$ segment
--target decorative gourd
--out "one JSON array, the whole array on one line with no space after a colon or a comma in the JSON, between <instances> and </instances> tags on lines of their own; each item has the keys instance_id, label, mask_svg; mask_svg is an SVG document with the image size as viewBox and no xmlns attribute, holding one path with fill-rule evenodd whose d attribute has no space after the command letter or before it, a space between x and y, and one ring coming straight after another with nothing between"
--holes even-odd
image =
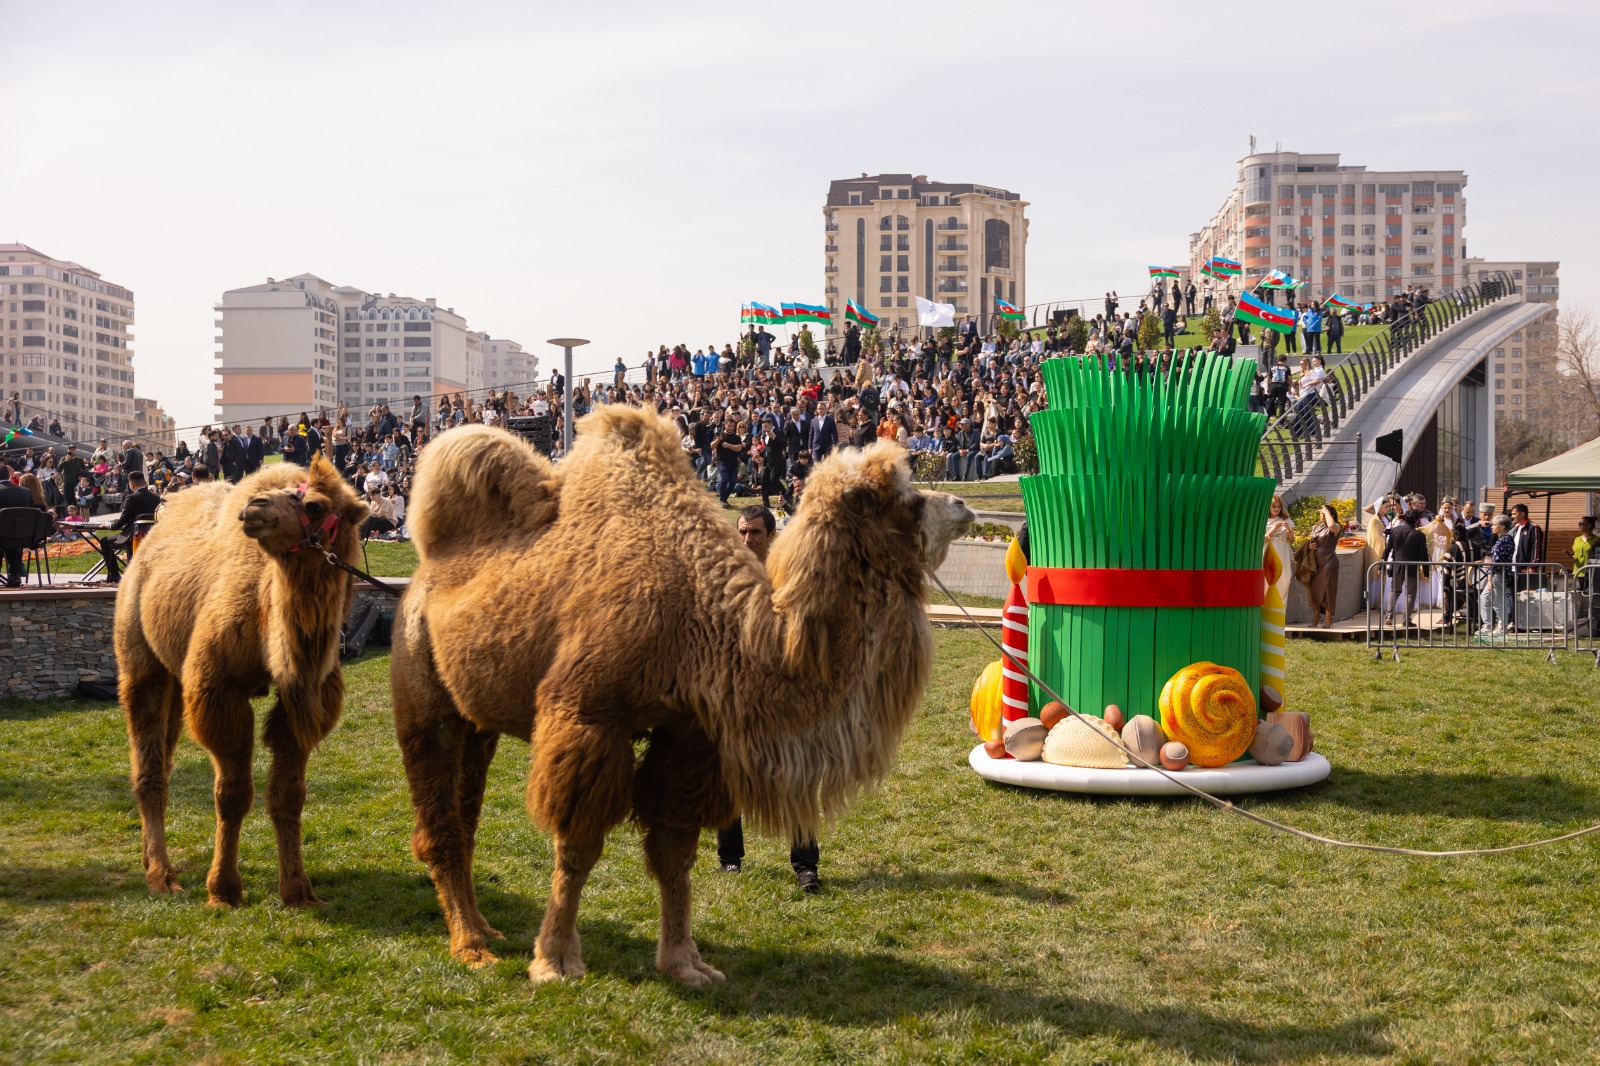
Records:
<instances>
[{"instance_id":1,"label":"decorative gourd","mask_svg":"<svg viewBox=\"0 0 1600 1066\"><path fill-rule=\"evenodd\" d=\"M1082 718L1066 718L1051 730L1045 742L1042 755L1044 761L1058 765L1091 768L1120 769L1126 765L1127 760L1118 735L1102 720L1087 716Z\"/></svg>"},{"instance_id":2,"label":"decorative gourd","mask_svg":"<svg viewBox=\"0 0 1600 1066\"><path fill-rule=\"evenodd\" d=\"M1289 732L1277 723L1269 720L1257 724L1254 738L1248 750L1252 758L1261 765L1270 766L1280 765L1288 759L1294 747L1294 741Z\"/></svg>"},{"instance_id":3,"label":"decorative gourd","mask_svg":"<svg viewBox=\"0 0 1600 1066\"><path fill-rule=\"evenodd\" d=\"M1314 737L1309 722L1309 715L1304 712L1275 712L1267 716L1267 721L1275 724L1285 729L1293 740L1293 747L1286 761L1296 762L1302 759L1314 749Z\"/></svg>"},{"instance_id":4,"label":"decorative gourd","mask_svg":"<svg viewBox=\"0 0 1600 1066\"><path fill-rule=\"evenodd\" d=\"M1018 761L1031 761L1040 759L1048 732L1037 718L1024 718L1007 723L1004 739L1005 751Z\"/></svg>"},{"instance_id":5,"label":"decorative gourd","mask_svg":"<svg viewBox=\"0 0 1600 1066\"><path fill-rule=\"evenodd\" d=\"M975 682L969 703L969 707L973 727L980 739L986 741L1000 738L1002 661L997 659L986 666Z\"/></svg>"},{"instance_id":6,"label":"decorative gourd","mask_svg":"<svg viewBox=\"0 0 1600 1066\"><path fill-rule=\"evenodd\" d=\"M1181 771L1189 765L1191 759L1189 749L1181 742L1173 741L1166 744L1161 748L1159 757L1161 765L1164 769L1171 771Z\"/></svg>"},{"instance_id":7,"label":"decorative gourd","mask_svg":"<svg viewBox=\"0 0 1600 1066\"><path fill-rule=\"evenodd\" d=\"M1249 684L1238 671L1209 662L1199 662L1180 670L1164 685L1159 702L1162 729L1170 740L1180 741L1187 747L1190 761L1201 767L1223 766L1243 755L1253 739L1256 723L1256 700Z\"/></svg>"},{"instance_id":8,"label":"decorative gourd","mask_svg":"<svg viewBox=\"0 0 1600 1066\"><path fill-rule=\"evenodd\" d=\"M1155 765L1159 763L1161 748L1165 741L1165 736L1155 719L1147 715L1136 715L1125 724L1121 733L1124 746L1129 752L1135 754L1145 761L1131 760L1136 767L1145 768L1145 764Z\"/></svg>"}]
</instances>

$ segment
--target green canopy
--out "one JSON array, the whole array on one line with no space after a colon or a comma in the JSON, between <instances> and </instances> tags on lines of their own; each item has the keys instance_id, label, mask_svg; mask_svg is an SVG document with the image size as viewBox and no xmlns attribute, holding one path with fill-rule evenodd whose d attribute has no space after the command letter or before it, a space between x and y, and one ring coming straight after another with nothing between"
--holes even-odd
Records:
<instances>
[{"instance_id":1,"label":"green canopy","mask_svg":"<svg viewBox=\"0 0 1600 1066\"><path fill-rule=\"evenodd\" d=\"M1511 473L1507 477L1506 489L1539 492L1600 491L1600 437L1545 461Z\"/></svg>"}]
</instances>

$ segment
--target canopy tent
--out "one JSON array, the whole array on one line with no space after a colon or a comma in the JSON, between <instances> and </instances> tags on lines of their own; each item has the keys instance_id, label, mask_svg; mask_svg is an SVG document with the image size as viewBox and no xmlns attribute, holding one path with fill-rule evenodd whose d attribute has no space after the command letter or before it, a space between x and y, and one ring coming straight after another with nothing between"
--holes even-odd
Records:
<instances>
[{"instance_id":1,"label":"canopy tent","mask_svg":"<svg viewBox=\"0 0 1600 1066\"><path fill-rule=\"evenodd\" d=\"M1507 492L1551 492L1600 491L1600 438L1597 438L1548 460L1511 473L1506 477Z\"/></svg>"}]
</instances>

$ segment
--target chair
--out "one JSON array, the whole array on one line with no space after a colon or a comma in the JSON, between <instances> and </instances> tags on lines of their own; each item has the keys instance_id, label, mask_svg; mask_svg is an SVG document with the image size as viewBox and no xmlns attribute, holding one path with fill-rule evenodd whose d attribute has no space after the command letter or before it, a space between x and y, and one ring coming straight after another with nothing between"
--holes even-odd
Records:
<instances>
[{"instance_id":1,"label":"chair","mask_svg":"<svg viewBox=\"0 0 1600 1066\"><path fill-rule=\"evenodd\" d=\"M15 550L32 553L35 561L34 572L40 586L45 583L37 561L43 557L45 570L49 570L46 548L51 527L51 519L48 514L34 507L10 507L0 509L0 550Z\"/></svg>"}]
</instances>

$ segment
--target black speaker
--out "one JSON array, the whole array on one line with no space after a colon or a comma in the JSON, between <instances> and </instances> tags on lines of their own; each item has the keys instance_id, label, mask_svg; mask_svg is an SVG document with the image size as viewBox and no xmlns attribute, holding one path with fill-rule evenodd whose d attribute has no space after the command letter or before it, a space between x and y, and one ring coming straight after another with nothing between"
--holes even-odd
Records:
<instances>
[{"instance_id":1,"label":"black speaker","mask_svg":"<svg viewBox=\"0 0 1600 1066\"><path fill-rule=\"evenodd\" d=\"M1379 454L1391 459L1397 464L1403 464L1403 430L1397 429L1376 437L1374 444L1375 451Z\"/></svg>"},{"instance_id":2,"label":"black speaker","mask_svg":"<svg viewBox=\"0 0 1600 1066\"><path fill-rule=\"evenodd\" d=\"M507 420L507 428L528 440L536 449L547 456L553 452L555 440L555 420L553 415L513 417Z\"/></svg>"}]
</instances>

